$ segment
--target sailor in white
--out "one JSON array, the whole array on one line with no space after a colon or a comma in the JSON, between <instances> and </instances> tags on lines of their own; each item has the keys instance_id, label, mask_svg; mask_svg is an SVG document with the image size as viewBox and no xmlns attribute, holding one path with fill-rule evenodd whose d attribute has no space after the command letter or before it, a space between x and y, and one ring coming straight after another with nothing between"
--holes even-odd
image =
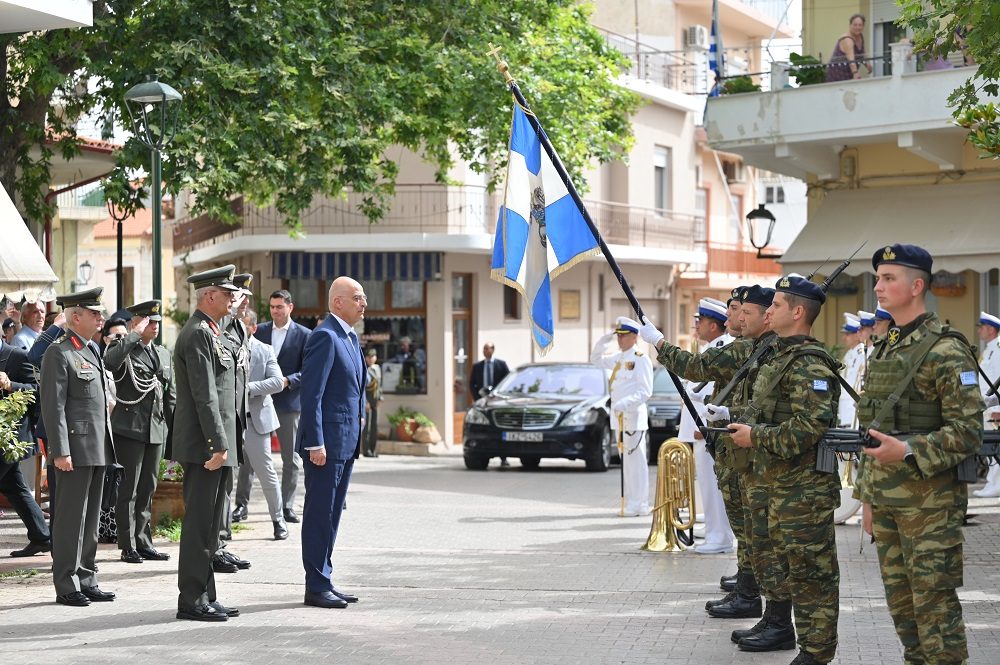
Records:
<instances>
[{"instance_id":1,"label":"sailor in white","mask_svg":"<svg viewBox=\"0 0 1000 665\"><path fill-rule=\"evenodd\" d=\"M854 386L858 381L859 374L863 369L863 363L866 352L864 344L860 340L860 318L854 313L844 313L843 339L847 348L842 361L844 366L841 372L841 376L848 385ZM838 407L838 416L840 427L850 428L856 426L856 403L846 391L841 391Z\"/></svg>"},{"instance_id":2,"label":"sailor in white","mask_svg":"<svg viewBox=\"0 0 1000 665\"><path fill-rule=\"evenodd\" d=\"M870 356L874 347L874 342L878 339L882 339L887 335L888 331L892 324L892 315L882 307L878 306L875 313L875 322L870 340L872 342L869 346L868 356Z\"/></svg>"},{"instance_id":3,"label":"sailor in white","mask_svg":"<svg viewBox=\"0 0 1000 665\"><path fill-rule=\"evenodd\" d=\"M985 344L980 360L980 367L994 384L1000 377L1000 318L985 312L981 312L979 320L979 338ZM985 487L972 493L978 497L1000 497L1000 467L993 463L989 470ZM991 407L984 410L984 427L988 430L997 429L1000 425L1000 408ZM984 378L980 375L979 379L981 391L985 398L990 389Z\"/></svg>"},{"instance_id":4,"label":"sailor in white","mask_svg":"<svg viewBox=\"0 0 1000 665\"><path fill-rule=\"evenodd\" d=\"M704 542L694 547L694 551L701 554L732 553L735 537L729 523L722 494L715 474L714 461L707 451L705 440L697 429L693 418L686 408L682 408L678 434L679 440L693 444L697 488L701 501L699 505L704 515ZM720 348L732 342L734 338L725 332L728 315L726 304L716 299L704 298L699 301L696 330L700 342L699 354L710 348ZM704 422L705 416L705 399L714 392L715 382L708 382L699 390L694 390L702 384L685 380L685 385L693 404Z\"/></svg>"},{"instance_id":5,"label":"sailor in white","mask_svg":"<svg viewBox=\"0 0 1000 665\"><path fill-rule=\"evenodd\" d=\"M652 393L653 369L649 356L636 349L640 324L626 317L618 317L614 331L599 338L591 354L591 363L610 371L611 425L616 441L621 431L624 444L622 455L625 503L623 516L648 515L650 511L649 498L649 476L646 441L648 426L647 402ZM617 350L611 351L613 338L617 338Z\"/></svg>"}]
</instances>

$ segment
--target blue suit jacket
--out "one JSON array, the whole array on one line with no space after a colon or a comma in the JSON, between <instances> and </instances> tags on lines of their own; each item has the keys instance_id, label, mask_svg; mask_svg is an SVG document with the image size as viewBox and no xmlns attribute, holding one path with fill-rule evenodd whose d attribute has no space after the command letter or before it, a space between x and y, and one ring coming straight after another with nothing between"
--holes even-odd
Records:
<instances>
[{"instance_id":1,"label":"blue suit jacket","mask_svg":"<svg viewBox=\"0 0 1000 665\"><path fill-rule=\"evenodd\" d=\"M292 321L280 351L277 355L277 360L282 373L288 380L288 387L273 396L274 409L279 412L298 412L302 410L301 404L300 381L305 346L310 333L309 329L302 325ZM254 336L262 342L272 345L272 338L273 322L266 322L258 326Z\"/></svg>"},{"instance_id":2,"label":"blue suit jacket","mask_svg":"<svg viewBox=\"0 0 1000 665\"><path fill-rule=\"evenodd\" d=\"M338 321L331 315L309 335L303 355L300 390L302 407L297 435L296 450L300 455L308 456L307 447L325 446L327 457L333 460L345 460L358 457L361 435L361 422L364 412L365 365L361 356Z\"/></svg>"}]
</instances>

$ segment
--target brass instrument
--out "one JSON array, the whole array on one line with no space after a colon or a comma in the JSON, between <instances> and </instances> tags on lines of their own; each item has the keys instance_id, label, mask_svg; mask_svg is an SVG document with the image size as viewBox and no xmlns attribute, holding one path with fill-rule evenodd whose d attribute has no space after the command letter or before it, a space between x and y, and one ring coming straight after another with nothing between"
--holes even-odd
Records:
<instances>
[{"instance_id":1,"label":"brass instrument","mask_svg":"<svg viewBox=\"0 0 1000 665\"><path fill-rule=\"evenodd\" d=\"M641 550L660 552L678 552L686 549L677 537L676 531L690 530L694 525L696 516L695 495L695 472L692 448L675 437L663 443L658 452L655 505L650 533ZM678 513L683 507L688 509L688 519L682 522Z\"/></svg>"},{"instance_id":2,"label":"brass instrument","mask_svg":"<svg viewBox=\"0 0 1000 665\"><path fill-rule=\"evenodd\" d=\"M620 463L620 509L619 516L623 518L624 514L625 499L624 494L624 465L625 461L624 444L624 412L618 412L617 415L618 428L617 433L617 445Z\"/></svg>"}]
</instances>

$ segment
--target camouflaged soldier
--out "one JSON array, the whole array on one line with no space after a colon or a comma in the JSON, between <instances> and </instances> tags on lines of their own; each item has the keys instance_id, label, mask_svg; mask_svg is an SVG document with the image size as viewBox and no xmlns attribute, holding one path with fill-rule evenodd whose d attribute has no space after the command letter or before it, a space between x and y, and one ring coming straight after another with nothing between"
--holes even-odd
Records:
<instances>
[{"instance_id":1,"label":"camouflaged soldier","mask_svg":"<svg viewBox=\"0 0 1000 665\"><path fill-rule=\"evenodd\" d=\"M763 630L739 640L740 650L756 651L758 643L774 641L769 636L793 636L790 623L793 604L800 651L792 665L806 665L831 662L836 652L839 609L839 570L832 513L839 502L839 475L816 471L818 444L828 428L835 426L840 388L838 374L839 364L809 332L827 296L820 286L800 276L787 276L777 282L773 303L768 311L772 331L776 333L775 353L759 371L753 387L753 399L743 414L743 422L730 424L735 445L754 450L753 468L757 481L770 488L767 511L769 530L783 578L779 580L778 592L791 600L769 603L770 615Z\"/></svg>"},{"instance_id":2,"label":"camouflaged soldier","mask_svg":"<svg viewBox=\"0 0 1000 665\"><path fill-rule=\"evenodd\" d=\"M932 257L919 246L896 244L877 251L871 260L877 274L875 293L881 306L891 313L895 324L872 352L858 419L881 444L877 448L865 450L857 481L857 495L865 504L864 527L875 539L887 603L908 664L949 664L966 662L968 655L962 611L956 591L963 583L963 539L961 528L967 504L967 488L957 477L956 466L977 451L982 437L984 407L979 389L975 357L965 338L941 324L936 314L926 312L925 295L931 281Z\"/></svg>"}]
</instances>

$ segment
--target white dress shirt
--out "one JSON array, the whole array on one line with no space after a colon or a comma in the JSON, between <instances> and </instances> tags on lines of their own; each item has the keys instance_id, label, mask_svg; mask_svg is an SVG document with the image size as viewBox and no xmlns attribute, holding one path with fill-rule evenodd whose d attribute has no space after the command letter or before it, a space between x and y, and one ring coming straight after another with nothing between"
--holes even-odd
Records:
<instances>
[{"instance_id":1,"label":"white dress shirt","mask_svg":"<svg viewBox=\"0 0 1000 665\"><path fill-rule=\"evenodd\" d=\"M289 318L284 326L279 327L275 324L272 328L272 340L271 344L276 358L279 354L287 333L290 328L292 320Z\"/></svg>"}]
</instances>

